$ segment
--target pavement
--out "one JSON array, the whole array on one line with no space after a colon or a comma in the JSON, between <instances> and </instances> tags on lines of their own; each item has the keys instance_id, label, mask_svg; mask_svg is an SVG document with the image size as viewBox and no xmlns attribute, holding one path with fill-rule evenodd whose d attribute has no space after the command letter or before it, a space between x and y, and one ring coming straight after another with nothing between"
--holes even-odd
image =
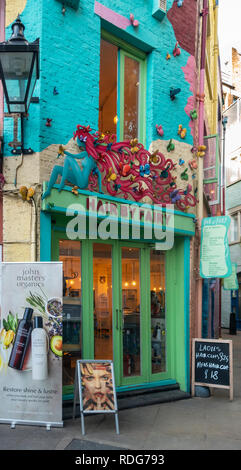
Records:
<instances>
[{"instance_id":1,"label":"pavement","mask_svg":"<svg viewBox=\"0 0 241 470\"><path fill-rule=\"evenodd\" d=\"M221 338L233 340L234 362L234 399L230 402L228 390L220 389L213 389L212 394L206 398L195 397L172 402L163 403L119 411L119 420L120 434L116 434L115 421L114 416L109 414L102 414L85 416L85 430L86 434L82 436L80 418L64 420L64 428L52 428L48 431L45 427L17 425L13 430L9 424L0 424L0 450L125 450L163 450L241 450L241 332L231 336L224 332Z\"/></svg>"}]
</instances>

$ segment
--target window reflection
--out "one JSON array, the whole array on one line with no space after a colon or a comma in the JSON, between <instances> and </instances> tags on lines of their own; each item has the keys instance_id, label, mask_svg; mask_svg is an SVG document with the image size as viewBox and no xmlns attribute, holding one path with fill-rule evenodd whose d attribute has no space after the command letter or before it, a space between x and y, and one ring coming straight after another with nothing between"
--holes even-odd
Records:
<instances>
[{"instance_id":1,"label":"window reflection","mask_svg":"<svg viewBox=\"0 0 241 470\"><path fill-rule=\"evenodd\" d=\"M99 130L104 133L116 134L117 114L117 58L118 48L114 45L102 39L101 41L100 58L100 71L99 94Z\"/></svg>"},{"instance_id":2,"label":"window reflection","mask_svg":"<svg viewBox=\"0 0 241 470\"><path fill-rule=\"evenodd\" d=\"M139 70L140 64L135 60L131 58L126 56L125 59L124 87L124 140L128 139L138 138L138 123L139 101Z\"/></svg>"},{"instance_id":3,"label":"window reflection","mask_svg":"<svg viewBox=\"0 0 241 470\"><path fill-rule=\"evenodd\" d=\"M156 250L151 250L150 255L150 271L151 292L150 296L151 310L151 334L152 342L151 340L152 354L152 373L162 372L166 370L166 327L165 304L165 259L164 254Z\"/></svg>"},{"instance_id":4,"label":"window reflection","mask_svg":"<svg viewBox=\"0 0 241 470\"><path fill-rule=\"evenodd\" d=\"M140 339L140 259L139 261L140 251L138 248L132 248L122 247L122 302L123 324L123 376L135 376L141 374Z\"/></svg>"},{"instance_id":5,"label":"window reflection","mask_svg":"<svg viewBox=\"0 0 241 470\"><path fill-rule=\"evenodd\" d=\"M81 359L81 243L78 241L60 240L59 245L59 260L63 262L63 385L70 385L74 383L76 360Z\"/></svg>"},{"instance_id":6,"label":"window reflection","mask_svg":"<svg viewBox=\"0 0 241 470\"><path fill-rule=\"evenodd\" d=\"M112 332L112 246L110 245L98 243L94 243L93 248L93 285L94 307L94 318L95 340L95 359L104 359L113 360Z\"/></svg>"}]
</instances>

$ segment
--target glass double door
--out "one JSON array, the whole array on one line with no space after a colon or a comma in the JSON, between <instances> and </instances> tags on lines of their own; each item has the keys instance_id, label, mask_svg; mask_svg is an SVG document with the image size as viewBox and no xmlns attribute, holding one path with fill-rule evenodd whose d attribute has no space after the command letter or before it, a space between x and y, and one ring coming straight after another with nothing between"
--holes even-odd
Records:
<instances>
[{"instance_id":1,"label":"glass double door","mask_svg":"<svg viewBox=\"0 0 241 470\"><path fill-rule=\"evenodd\" d=\"M135 385L160 379L166 371L166 333L165 310L165 260L163 254L144 244L123 243L119 241L103 242L87 240L79 241L74 241L59 239L59 259L63 261L64 293L64 375L64 382L66 386L71 385L74 374L74 367L76 359L110 359L114 361L116 385L121 386Z\"/></svg>"},{"instance_id":2,"label":"glass double door","mask_svg":"<svg viewBox=\"0 0 241 470\"><path fill-rule=\"evenodd\" d=\"M94 355L95 359L114 359L115 367L118 371L119 382L123 383L123 378L128 377L139 377L142 375L141 352L141 280L140 276L141 248L137 247L119 246L109 244L97 243L93 243L93 288L94 320Z\"/></svg>"},{"instance_id":3,"label":"glass double door","mask_svg":"<svg viewBox=\"0 0 241 470\"><path fill-rule=\"evenodd\" d=\"M94 359L112 359L115 365L116 381L118 385L133 385L151 381L160 378L159 374L166 372L166 335L165 312L165 272L164 255L148 246L143 244L123 244L119 242L112 243L93 243L93 298L94 330Z\"/></svg>"}]
</instances>

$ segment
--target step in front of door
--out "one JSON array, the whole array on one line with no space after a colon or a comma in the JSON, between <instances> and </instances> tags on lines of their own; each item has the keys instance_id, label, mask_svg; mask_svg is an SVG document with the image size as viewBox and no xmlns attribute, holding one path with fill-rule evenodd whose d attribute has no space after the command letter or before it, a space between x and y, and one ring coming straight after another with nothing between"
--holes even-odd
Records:
<instances>
[{"instance_id":1,"label":"step in front of door","mask_svg":"<svg viewBox=\"0 0 241 470\"><path fill-rule=\"evenodd\" d=\"M141 393L129 392L125 392L125 394L117 394L118 408L120 410L152 405L156 404L170 402L190 398L191 394L181 391L178 385L173 387L160 387L150 390L146 390Z\"/></svg>"},{"instance_id":2,"label":"step in front of door","mask_svg":"<svg viewBox=\"0 0 241 470\"><path fill-rule=\"evenodd\" d=\"M122 392L118 392L117 395L118 409L119 411L127 409L153 405L161 403L165 403L184 399L191 398L191 394L181 391L178 383L173 385L160 387L154 387L150 389L139 389ZM63 409L63 420L72 418L73 412L73 402L69 402L64 404ZM76 407L76 417L80 417L80 410L78 404Z\"/></svg>"}]
</instances>

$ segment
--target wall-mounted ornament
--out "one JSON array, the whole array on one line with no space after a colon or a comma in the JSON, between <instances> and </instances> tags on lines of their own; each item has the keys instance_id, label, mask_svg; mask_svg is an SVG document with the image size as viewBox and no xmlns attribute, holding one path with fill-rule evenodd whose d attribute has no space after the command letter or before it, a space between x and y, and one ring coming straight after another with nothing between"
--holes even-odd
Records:
<instances>
[{"instance_id":1,"label":"wall-mounted ornament","mask_svg":"<svg viewBox=\"0 0 241 470\"><path fill-rule=\"evenodd\" d=\"M46 120L45 126L47 127L51 127L51 125L52 119L48 118Z\"/></svg>"},{"instance_id":2,"label":"wall-mounted ornament","mask_svg":"<svg viewBox=\"0 0 241 470\"><path fill-rule=\"evenodd\" d=\"M56 85L53 89L53 95L58 95L59 93L59 92L56 87Z\"/></svg>"},{"instance_id":3,"label":"wall-mounted ornament","mask_svg":"<svg viewBox=\"0 0 241 470\"><path fill-rule=\"evenodd\" d=\"M22 186L19 188L19 192L21 196L23 201L27 201L30 202L33 197L35 193L35 191L33 187L27 188L26 186Z\"/></svg>"},{"instance_id":4,"label":"wall-mounted ornament","mask_svg":"<svg viewBox=\"0 0 241 470\"><path fill-rule=\"evenodd\" d=\"M119 184L114 184L114 188L116 192L120 189L121 189L121 185Z\"/></svg>"},{"instance_id":5,"label":"wall-mounted ornament","mask_svg":"<svg viewBox=\"0 0 241 470\"><path fill-rule=\"evenodd\" d=\"M170 99L173 101L175 98L177 94L181 92L181 89L179 88L174 89L173 87L171 88L170 89Z\"/></svg>"},{"instance_id":6,"label":"wall-mounted ornament","mask_svg":"<svg viewBox=\"0 0 241 470\"><path fill-rule=\"evenodd\" d=\"M181 199L181 195L178 189L176 189L170 193L170 196L172 204L174 204Z\"/></svg>"},{"instance_id":7,"label":"wall-mounted ornament","mask_svg":"<svg viewBox=\"0 0 241 470\"><path fill-rule=\"evenodd\" d=\"M169 152L174 150L175 149L175 145L173 143L171 138L167 146L167 151Z\"/></svg>"},{"instance_id":8,"label":"wall-mounted ornament","mask_svg":"<svg viewBox=\"0 0 241 470\"><path fill-rule=\"evenodd\" d=\"M183 140L186 136L186 132L187 132L186 128L182 128L184 127L180 124L179 123L178 131L178 135L180 135L180 136Z\"/></svg>"},{"instance_id":9,"label":"wall-mounted ornament","mask_svg":"<svg viewBox=\"0 0 241 470\"><path fill-rule=\"evenodd\" d=\"M194 207L196 203L195 197L191 194L185 195L183 190L177 188L176 179L173 175L176 165L170 158L166 159L164 155L157 150L152 154L137 140L117 142L116 136L92 132L89 126L78 126L73 136L81 150L78 154L69 153L62 145L59 149L58 158L64 157L63 165L54 165L45 193L41 196L44 200L49 195L59 176L61 180L57 190L63 191L66 180L79 193L83 188L89 191L102 193L102 186L105 187L105 192L114 197L118 194L120 198L140 201L147 197L151 199L153 203L169 204L174 200L169 196L175 189L178 193L175 204L179 210L183 210L187 205ZM82 160L82 167L81 167L76 160ZM135 153L131 152L134 144Z\"/></svg>"},{"instance_id":10,"label":"wall-mounted ornament","mask_svg":"<svg viewBox=\"0 0 241 470\"><path fill-rule=\"evenodd\" d=\"M166 55L166 60L170 60L171 58L171 56L168 52Z\"/></svg>"},{"instance_id":11,"label":"wall-mounted ornament","mask_svg":"<svg viewBox=\"0 0 241 470\"><path fill-rule=\"evenodd\" d=\"M161 136L163 136L164 135L164 131L162 125L157 125L156 123L156 127L157 133Z\"/></svg>"},{"instance_id":12,"label":"wall-mounted ornament","mask_svg":"<svg viewBox=\"0 0 241 470\"><path fill-rule=\"evenodd\" d=\"M150 175L150 165L151 164L147 163L144 165L140 165L140 174L143 178L144 175Z\"/></svg>"},{"instance_id":13,"label":"wall-mounted ornament","mask_svg":"<svg viewBox=\"0 0 241 470\"><path fill-rule=\"evenodd\" d=\"M196 95L196 100L200 102L204 102L205 98L205 93L201 94L197 92Z\"/></svg>"},{"instance_id":14,"label":"wall-mounted ornament","mask_svg":"<svg viewBox=\"0 0 241 470\"><path fill-rule=\"evenodd\" d=\"M117 179L117 175L113 172L112 168L110 168L108 173L107 175L107 179L109 182L114 181Z\"/></svg>"},{"instance_id":15,"label":"wall-mounted ornament","mask_svg":"<svg viewBox=\"0 0 241 470\"><path fill-rule=\"evenodd\" d=\"M135 19L133 14L130 14L130 21L133 27L135 27L135 28L139 26L139 21Z\"/></svg>"},{"instance_id":16,"label":"wall-mounted ornament","mask_svg":"<svg viewBox=\"0 0 241 470\"><path fill-rule=\"evenodd\" d=\"M179 160L179 164L180 166L184 165L185 161L185 159L184 161L181 157Z\"/></svg>"},{"instance_id":17,"label":"wall-mounted ornament","mask_svg":"<svg viewBox=\"0 0 241 470\"><path fill-rule=\"evenodd\" d=\"M186 182L189 178L188 173L187 174L188 169L186 168L181 174L180 176L182 180L186 180Z\"/></svg>"},{"instance_id":18,"label":"wall-mounted ornament","mask_svg":"<svg viewBox=\"0 0 241 470\"><path fill-rule=\"evenodd\" d=\"M183 4L184 0L175 0L177 3L177 5L179 8L183 6Z\"/></svg>"},{"instance_id":19,"label":"wall-mounted ornament","mask_svg":"<svg viewBox=\"0 0 241 470\"><path fill-rule=\"evenodd\" d=\"M126 177L130 173L131 169L131 165L129 164L123 164L121 161L119 165L120 168L120 172L119 172L121 176Z\"/></svg>"},{"instance_id":20,"label":"wall-mounted ornament","mask_svg":"<svg viewBox=\"0 0 241 470\"><path fill-rule=\"evenodd\" d=\"M138 152L139 151L139 147L137 146L138 142L138 139L137 138L130 140L131 150L131 151L133 154Z\"/></svg>"},{"instance_id":21,"label":"wall-mounted ornament","mask_svg":"<svg viewBox=\"0 0 241 470\"><path fill-rule=\"evenodd\" d=\"M204 145L199 145L197 151L197 156L200 157L204 157L206 152L207 147Z\"/></svg>"},{"instance_id":22,"label":"wall-mounted ornament","mask_svg":"<svg viewBox=\"0 0 241 470\"><path fill-rule=\"evenodd\" d=\"M196 109L192 109L194 110L190 111L190 116L191 120L196 120L198 116L197 114L197 110Z\"/></svg>"},{"instance_id":23,"label":"wall-mounted ornament","mask_svg":"<svg viewBox=\"0 0 241 470\"><path fill-rule=\"evenodd\" d=\"M191 170L197 169L198 165L197 166L197 162L194 158L192 161L191 159L188 163Z\"/></svg>"},{"instance_id":24,"label":"wall-mounted ornament","mask_svg":"<svg viewBox=\"0 0 241 470\"><path fill-rule=\"evenodd\" d=\"M159 160L158 151L156 151L152 153L149 158L150 163L151 163L155 164L159 162Z\"/></svg>"},{"instance_id":25,"label":"wall-mounted ornament","mask_svg":"<svg viewBox=\"0 0 241 470\"><path fill-rule=\"evenodd\" d=\"M175 57L180 55L181 53L181 51L179 47L178 47L179 45L177 41L173 50L173 56Z\"/></svg>"},{"instance_id":26,"label":"wall-mounted ornament","mask_svg":"<svg viewBox=\"0 0 241 470\"><path fill-rule=\"evenodd\" d=\"M190 193L192 190L192 185L190 184L188 184L186 190L184 190L184 194L186 195Z\"/></svg>"},{"instance_id":27,"label":"wall-mounted ornament","mask_svg":"<svg viewBox=\"0 0 241 470\"><path fill-rule=\"evenodd\" d=\"M78 186L73 186L72 191L73 194L78 195Z\"/></svg>"}]
</instances>

